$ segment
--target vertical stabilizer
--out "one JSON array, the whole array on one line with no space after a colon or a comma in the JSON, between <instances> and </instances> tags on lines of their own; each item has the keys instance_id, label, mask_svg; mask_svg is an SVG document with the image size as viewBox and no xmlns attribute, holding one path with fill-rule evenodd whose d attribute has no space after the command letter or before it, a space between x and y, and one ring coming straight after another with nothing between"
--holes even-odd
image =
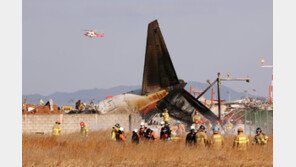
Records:
<instances>
[{"instance_id":1,"label":"vertical stabilizer","mask_svg":"<svg viewBox=\"0 0 296 167\"><path fill-rule=\"evenodd\" d=\"M144 70L142 86L142 95L149 94L174 85L179 84L179 81L174 68L168 51L166 46L158 24L157 19L148 25L148 33L147 37L146 50Z\"/></svg>"}]
</instances>

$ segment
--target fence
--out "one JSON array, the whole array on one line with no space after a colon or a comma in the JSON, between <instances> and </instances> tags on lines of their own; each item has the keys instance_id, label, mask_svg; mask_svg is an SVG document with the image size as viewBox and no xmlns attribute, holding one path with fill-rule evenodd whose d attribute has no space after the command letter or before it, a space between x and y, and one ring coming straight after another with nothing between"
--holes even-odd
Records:
<instances>
[{"instance_id":1,"label":"fence","mask_svg":"<svg viewBox=\"0 0 296 167\"><path fill-rule=\"evenodd\" d=\"M260 127L264 133L270 136L273 134L273 111L259 110L246 110L244 115L243 115L245 126L245 130L246 134L254 136L257 128Z\"/></svg>"}]
</instances>

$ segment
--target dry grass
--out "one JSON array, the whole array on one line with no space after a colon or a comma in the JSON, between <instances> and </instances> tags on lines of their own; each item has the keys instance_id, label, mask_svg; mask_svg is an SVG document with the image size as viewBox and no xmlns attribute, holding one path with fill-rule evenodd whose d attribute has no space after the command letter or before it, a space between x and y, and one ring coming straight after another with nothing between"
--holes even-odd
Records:
<instances>
[{"instance_id":1,"label":"dry grass","mask_svg":"<svg viewBox=\"0 0 296 167\"><path fill-rule=\"evenodd\" d=\"M94 166L98 167L105 166L174 166L206 166L210 167L215 166L253 166L273 166L273 142L271 136L268 145L263 147L257 146L250 146L246 152L239 152L233 149L232 148L232 137L225 137L225 143L224 147L221 151L217 151L207 148L201 150L195 147L186 147L184 139L178 142L163 142L158 140L154 142L143 142L138 145L135 145L130 142L131 134L127 134L128 138L127 143L118 143L110 140L110 132L102 131L90 132L89 137L85 138L80 137L79 134L64 135L56 138L51 136L23 135L22 148L23 166L29 167L34 166L58 166L62 167L79 166Z\"/></svg>"}]
</instances>

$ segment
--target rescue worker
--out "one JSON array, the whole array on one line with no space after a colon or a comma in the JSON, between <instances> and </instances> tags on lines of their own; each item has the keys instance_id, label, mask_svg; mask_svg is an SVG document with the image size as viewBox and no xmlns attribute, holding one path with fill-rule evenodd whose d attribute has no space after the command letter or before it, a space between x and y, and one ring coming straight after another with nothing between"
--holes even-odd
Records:
<instances>
[{"instance_id":1,"label":"rescue worker","mask_svg":"<svg viewBox=\"0 0 296 167\"><path fill-rule=\"evenodd\" d=\"M192 121L195 122L196 120L199 121L201 119L198 113L198 109L197 111L196 109L195 114L192 118Z\"/></svg>"},{"instance_id":2,"label":"rescue worker","mask_svg":"<svg viewBox=\"0 0 296 167\"><path fill-rule=\"evenodd\" d=\"M196 129L200 129L199 128L202 124L202 122L203 121L199 120L196 125L197 126Z\"/></svg>"},{"instance_id":3,"label":"rescue worker","mask_svg":"<svg viewBox=\"0 0 296 167\"><path fill-rule=\"evenodd\" d=\"M59 125L60 125L60 121L56 121L56 122L52 129L52 135L57 136L59 136L61 132L61 129Z\"/></svg>"},{"instance_id":4,"label":"rescue worker","mask_svg":"<svg viewBox=\"0 0 296 167\"><path fill-rule=\"evenodd\" d=\"M256 134L253 140L252 144L264 145L267 144L268 138L268 136L263 133L262 134L262 130L261 128L257 128L256 130Z\"/></svg>"},{"instance_id":5,"label":"rescue worker","mask_svg":"<svg viewBox=\"0 0 296 167\"><path fill-rule=\"evenodd\" d=\"M125 136L124 135L124 131L123 127L120 127L117 133L116 137L116 141L121 142L125 142L126 140Z\"/></svg>"},{"instance_id":6,"label":"rescue worker","mask_svg":"<svg viewBox=\"0 0 296 167\"><path fill-rule=\"evenodd\" d=\"M187 134L186 139L186 145L191 145L189 146L193 145L196 145L196 141L197 143L196 138L195 127L193 126L190 127L190 132Z\"/></svg>"},{"instance_id":7,"label":"rescue worker","mask_svg":"<svg viewBox=\"0 0 296 167\"><path fill-rule=\"evenodd\" d=\"M80 133L81 135L82 136L87 137L88 135L88 129L85 123L83 122L80 123L81 129Z\"/></svg>"},{"instance_id":8,"label":"rescue worker","mask_svg":"<svg viewBox=\"0 0 296 167\"><path fill-rule=\"evenodd\" d=\"M137 133L139 131L136 129L134 129L132 136L132 143L139 144L139 137Z\"/></svg>"},{"instance_id":9,"label":"rescue worker","mask_svg":"<svg viewBox=\"0 0 296 167\"><path fill-rule=\"evenodd\" d=\"M197 134L196 135L197 145L202 148L204 148L208 143L208 138L205 132L205 127L202 125L201 125L198 130Z\"/></svg>"},{"instance_id":10,"label":"rescue worker","mask_svg":"<svg viewBox=\"0 0 296 167\"><path fill-rule=\"evenodd\" d=\"M169 114L167 108L166 110L165 108L164 113L162 113L163 118L164 116L163 121L167 123L169 122Z\"/></svg>"},{"instance_id":11,"label":"rescue worker","mask_svg":"<svg viewBox=\"0 0 296 167\"><path fill-rule=\"evenodd\" d=\"M116 123L114 127L112 127L111 138L112 140L116 141L116 136L119 130L120 126L120 124Z\"/></svg>"},{"instance_id":12,"label":"rescue worker","mask_svg":"<svg viewBox=\"0 0 296 167\"><path fill-rule=\"evenodd\" d=\"M216 122L216 127L220 128L218 129L221 130L222 129L221 125L218 119Z\"/></svg>"},{"instance_id":13,"label":"rescue worker","mask_svg":"<svg viewBox=\"0 0 296 167\"><path fill-rule=\"evenodd\" d=\"M197 129L199 128L199 123L198 122L200 121L196 120L195 120L194 124L190 125L192 126L196 127L194 128Z\"/></svg>"},{"instance_id":14,"label":"rescue worker","mask_svg":"<svg viewBox=\"0 0 296 167\"><path fill-rule=\"evenodd\" d=\"M160 131L160 135L158 136L161 136L161 131L162 129L165 125L164 121L161 121L160 125L161 124L160 130L158 131Z\"/></svg>"},{"instance_id":15,"label":"rescue worker","mask_svg":"<svg viewBox=\"0 0 296 167\"><path fill-rule=\"evenodd\" d=\"M144 136L144 128L145 130L144 126L144 122L141 122L140 125L140 129L139 127L138 134L139 138L143 138Z\"/></svg>"},{"instance_id":16,"label":"rescue worker","mask_svg":"<svg viewBox=\"0 0 296 167\"><path fill-rule=\"evenodd\" d=\"M182 125L181 121L177 120L176 123L176 125L173 129L175 135L177 136L181 136L185 130L185 128L183 124Z\"/></svg>"},{"instance_id":17,"label":"rescue worker","mask_svg":"<svg viewBox=\"0 0 296 167\"><path fill-rule=\"evenodd\" d=\"M244 128L240 127L238 129L238 134L239 135L235 136L233 144L233 147L238 149L239 151L243 150L247 150L246 149L249 144L249 138L243 133L243 129Z\"/></svg>"},{"instance_id":18,"label":"rescue worker","mask_svg":"<svg viewBox=\"0 0 296 167\"><path fill-rule=\"evenodd\" d=\"M165 140L170 140L171 134L171 130L169 126L169 123L165 123L165 125L162 129L161 127L161 132L160 139Z\"/></svg>"},{"instance_id":19,"label":"rescue worker","mask_svg":"<svg viewBox=\"0 0 296 167\"><path fill-rule=\"evenodd\" d=\"M221 149L224 144L224 140L222 135L218 133L220 132L219 131L218 127L214 127L213 130L213 135L211 137L210 144L212 148L217 149Z\"/></svg>"},{"instance_id":20,"label":"rescue worker","mask_svg":"<svg viewBox=\"0 0 296 167\"><path fill-rule=\"evenodd\" d=\"M154 131L149 128L148 128L145 135L146 140L151 141L155 140L157 138Z\"/></svg>"},{"instance_id":21,"label":"rescue worker","mask_svg":"<svg viewBox=\"0 0 296 167\"><path fill-rule=\"evenodd\" d=\"M87 137L88 135L88 129L85 123L86 122L82 122L80 123L81 129L80 134L83 136Z\"/></svg>"},{"instance_id":22,"label":"rescue worker","mask_svg":"<svg viewBox=\"0 0 296 167\"><path fill-rule=\"evenodd\" d=\"M227 119L227 122L224 126L225 132L228 132L232 130L233 129L233 125L230 121L230 119Z\"/></svg>"},{"instance_id":23,"label":"rescue worker","mask_svg":"<svg viewBox=\"0 0 296 167\"><path fill-rule=\"evenodd\" d=\"M236 125L238 125L242 124L242 122L240 118L236 123Z\"/></svg>"}]
</instances>

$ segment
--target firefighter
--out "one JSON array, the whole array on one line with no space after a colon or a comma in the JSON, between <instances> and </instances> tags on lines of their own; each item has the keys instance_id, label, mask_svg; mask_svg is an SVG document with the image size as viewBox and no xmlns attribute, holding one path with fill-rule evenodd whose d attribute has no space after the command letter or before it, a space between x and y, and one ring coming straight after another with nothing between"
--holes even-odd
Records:
<instances>
[{"instance_id":1,"label":"firefighter","mask_svg":"<svg viewBox=\"0 0 296 167\"><path fill-rule=\"evenodd\" d=\"M81 129L80 133L81 135L82 136L87 137L88 135L88 129L85 123L83 122L80 123Z\"/></svg>"},{"instance_id":2,"label":"firefighter","mask_svg":"<svg viewBox=\"0 0 296 167\"><path fill-rule=\"evenodd\" d=\"M216 127L220 128L218 129L221 130L222 129L221 125L218 119L216 122Z\"/></svg>"},{"instance_id":3,"label":"firefighter","mask_svg":"<svg viewBox=\"0 0 296 167\"><path fill-rule=\"evenodd\" d=\"M160 131L160 135L159 135L161 138L161 131L162 129L165 125L164 121L160 121L162 122L159 124L161 124Z\"/></svg>"},{"instance_id":4,"label":"firefighter","mask_svg":"<svg viewBox=\"0 0 296 167\"><path fill-rule=\"evenodd\" d=\"M242 123L241 119L240 119L236 121L236 125L241 125Z\"/></svg>"},{"instance_id":5,"label":"firefighter","mask_svg":"<svg viewBox=\"0 0 296 167\"><path fill-rule=\"evenodd\" d=\"M222 135L218 133L220 132L219 131L218 127L214 127L213 130L213 135L211 137L210 144L212 148L217 149L221 149L224 144L224 140Z\"/></svg>"},{"instance_id":6,"label":"firefighter","mask_svg":"<svg viewBox=\"0 0 296 167\"><path fill-rule=\"evenodd\" d=\"M186 139L186 145L191 145L189 146L193 145L196 145L196 141L197 143L196 138L195 127L193 126L190 127L190 132L187 134Z\"/></svg>"},{"instance_id":7,"label":"firefighter","mask_svg":"<svg viewBox=\"0 0 296 167\"><path fill-rule=\"evenodd\" d=\"M264 145L267 144L268 138L268 136L263 133L262 134L262 130L261 128L257 128L256 130L256 134L253 140L252 144Z\"/></svg>"},{"instance_id":8,"label":"firefighter","mask_svg":"<svg viewBox=\"0 0 296 167\"><path fill-rule=\"evenodd\" d=\"M141 122L140 127L138 131L138 135L140 139L144 137L145 131L145 126L144 122Z\"/></svg>"},{"instance_id":9,"label":"firefighter","mask_svg":"<svg viewBox=\"0 0 296 167\"><path fill-rule=\"evenodd\" d=\"M126 140L125 136L124 135L124 131L123 127L120 127L117 133L116 137L116 141L121 142L125 142Z\"/></svg>"},{"instance_id":10,"label":"firefighter","mask_svg":"<svg viewBox=\"0 0 296 167\"><path fill-rule=\"evenodd\" d=\"M225 122L224 124L224 120L221 120L220 123L221 126L224 126Z\"/></svg>"},{"instance_id":11,"label":"firefighter","mask_svg":"<svg viewBox=\"0 0 296 167\"><path fill-rule=\"evenodd\" d=\"M233 129L233 125L230 120L231 119L227 119L227 122L224 126L225 132L228 132L232 130Z\"/></svg>"},{"instance_id":12,"label":"firefighter","mask_svg":"<svg viewBox=\"0 0 296 167\"><path fill-rule=\"evenodd\" d=\"M199 147L203 148L208 144L208 140L207 136L205 132L205 127L202 125L201 125L198 130L197 135L196 133L196 138L198 146L201 146Z\"/></svg>"},{"instance_id":13,"label":"firefighter","mask_svg":"<svg viewBox=\"0 0 296 167\"><path fill-rule=\"evenodd\" d=\"M177 136L181 136L185 130L185 128L183 124L182 125L181 121L177 120L176 122L176 126L174 126L173 130L175 135Z\"/></svg>"},{"instance_id":14,"label":"firefighter","mask_svg":"<svg viewBox=\"0 0 296 167\"><path fill-rule=\"evenodd\" d=\"M196 109L195 114L192 118L192 121L195 122L196 120L199 121L201 119L198 113L198 109L197 111Z\"/></svg>"},{"instance_id":15,"label":"firefighter","mask_svg":"<svg viewBox=\"0 0 296 167\"><path fill-rule=\"evenodd\" d=\"M52 135L57 136L59 136L61 132L61 129L59 125L60 125L60 121L56 121L56 122L52 129Z\"/></svg>"},{"instance_id":16,"label":"firefighter","mask_svg":"<svg viewBox=\"0 0 296 167\"><path fill-rule=\"evenodd\" d=\"M233 147L240 151L245 150L246 150L248 145L249 145L249 138L243 133L243 129L244 128L240 127L238 129L238 134L239 135L235 136L233 144Z\"/></svg>"},{"instance_id":17,"label":"firefighter","mask_svg":"<svg viewBox=\"0 0 296 167\"><path fill-rule=\"evenodd\" d=\"M165 123L165 126L161 128L161 132L160 139L165 140L170 140L171 134L171 130L169 126L169 123Z\"/></svg>"},{"instance_id":18,"label":"firefighter","mask_svg":"<svg viewBox=\"0 0 296 167\"><path fill-rule=\"evenodd\" d=\"M155 140L157 138L154 131L149 128L148 128L145 135L146 140L151 141Z\"/></svg>"},{"instance_id":19,"label":"firefighter","mask_svg":"<svg viewBox=\"0 0 296 167\"><path fill-rule=\"evenodd\" d=\"M114 127L112 127L111 138L112 140L116 141L116 136L120 127L120 124L116 123Z\"/></svg>"},{"instance_id":20,"label":"firefighter","mask_svg":"<svg viewBox=\"0 0 296 167\"><path fill-rule=\"evenodd\" d=\"M136 129L134 129L132 137L132 143L139 144L139 137L137 133L139 131Z\"/></svg>"},{"instance_id":21,"label":"firefighter","mask_svg":"<svg viewBox=\"0 0 296 167\"><path fill-rule=\"evenodd\" d=\"M197 129L199 128L199 123L198 122L200 121L196 120L195 120L194 124L190 125L192 126L196 127L194 128Z\"/></svg>"},{"instance_id":22,"label":"firefighter","mask_svg":"<svg viewBox=\"0 0 296 167\"><path fill-rule=\"evenodd\" d=\"M165 108L164 113L162 113L163 119L164 122L168 123L169 121L169 114L167 108L166 110Z\"/></svg>"}]
</instances>

